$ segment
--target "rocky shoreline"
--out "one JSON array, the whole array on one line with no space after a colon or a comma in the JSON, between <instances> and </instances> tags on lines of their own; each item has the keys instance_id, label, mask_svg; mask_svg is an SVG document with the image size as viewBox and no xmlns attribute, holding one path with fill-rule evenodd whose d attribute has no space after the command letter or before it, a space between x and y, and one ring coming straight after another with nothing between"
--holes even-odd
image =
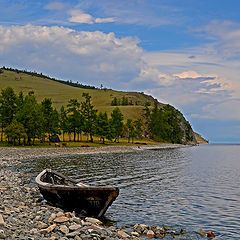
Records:
<instances>
[{"instance_id":1,"label":"rocky shoreline","mask_svg":"<svg viewBox=\"0 0 240 240\"><path fill-rule=\"evenodd\" d=\"M49 239L53 240L57 239L64 240L94 239L98 240L103 239L111 240L130 239L163 238L167 236L174 238L181 235L186 237L187 233L184 229L172 230L166 226L161 227L157 226L148 226L143 224L139 224L127 229L120 229L114 226L104 226L102 222L95 218L78 216L73 212L65 212L59 208L53 207L43 202L40 196L38 188L34 187L28 187L31 180L30 176L17 171L9 170L9 166L20 163L21 159L32 158L70 154L87 154L99 152L109 152L109 149L89 148L84 150L71 148L59 149L19 148L0 148L0 203L0 239L45 240ZM126 149L126 147L119 147L115 148L111 148L111 152L122 151L135 151L139 148L131 149ZM202 236L206 236L206 232L201 232Z\"/></svg>"},{"instance_id":2,"label":"rocky shoreline","mask_svg":"<svg viewBox=\"0 0 240 240\"><path fill-rule=\"evenodd\" d=\"M176 148L189 146L190 145L172 144L162 144L160 145L152 145L130 146L116 146L94 147L61 147L41 148L7 147L0 147L0 166L9 166L20 163L21 160L28 159L34 159L39 158L59 156L74 155L90 154L107 153L119 153L139 151L154 149Z\"/></svg>"}]
</instances>

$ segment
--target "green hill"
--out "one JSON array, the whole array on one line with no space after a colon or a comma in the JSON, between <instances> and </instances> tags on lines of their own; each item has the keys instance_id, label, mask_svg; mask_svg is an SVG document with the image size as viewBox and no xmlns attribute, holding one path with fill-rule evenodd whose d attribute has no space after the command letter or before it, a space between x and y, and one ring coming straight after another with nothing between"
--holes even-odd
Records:
<instances>
[{"instance_id":1,"label":"green hill","mask_svg":"<svg viewBox=\"0 0 240 240\"><path fill-rule=\"evenodd\" d=\"M109 114L116 107L110 105L115 96L117 99L121 99L124 96L134 103L134 106L118 106L122 112L125 118L135 119L141 116L144 106L145 102L150 102L152 106L154 102L154 98L137 92L126 92L116 91L108 89L91 89L79 88L64 84L61 82L55 81L47 77L41 77L28 74L14 71L4 70L0 75L0 90L9 86L13 88L17 92L22 91L26 95L29 91L33 91L37 97L38 101L42 101L46 97L51 98L53 103L55 107L59 110L62 105L66 106L69 99L74 98L83 101L82 94L84 92L89 93L92 98L93 103L98 110L104 112L106 111ZM136 101L138 105L135 105Z\"/></svg>"},{"instance_id":2,"label":"green hill","mask_svg":"<svg viewBox=\"0 0 240 240\"><path fill-rule=\"evenodd\" d=\"M34 91L38 101L41 101L45 98L51 98L54 106L59 110L62 105L65 107L70 99L78 99L80 103L83 100L82 93L88 93L92 98L92 102L96 109L101 112L107 112L109 115L116 106L112 106L111 104L114 98L120 100L124 97L128 99L128 101L132 103L132 105L122 106L118 106L124 116L124 119L134 119L141 118L144 112L143 110L146 102L150 104L150 108L154 106L155 99L154 98L143 93L135 92L130 92L116 91L109 89L100 89L70 82L66 82L58 80L33 72L21 71L19 70L2 68L0 71L0 89L3 89L7 87L12 87L17 92L22 91L25 95L30 91ZM174 110L180 122L181 134L183 142L189 142L196 143L196 139L191 127L182 114L178 111ZM164 104L158 103L159 107L165 106ZM191 140L185 140L189 138L189 135Z\"/></svg>"}]
</instances>

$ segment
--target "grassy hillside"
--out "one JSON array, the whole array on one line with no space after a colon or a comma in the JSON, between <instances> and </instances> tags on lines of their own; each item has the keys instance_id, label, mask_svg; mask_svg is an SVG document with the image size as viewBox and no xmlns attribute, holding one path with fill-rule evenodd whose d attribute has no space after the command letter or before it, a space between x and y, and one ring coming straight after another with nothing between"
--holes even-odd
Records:
<instances>
[{"instance_id":1,"label":"grassy hillside","mask_svg":"<svg viewBox=\"0 0 240 240\"><path fill-rule=\"evenodd\" d=\"M7 70L3 70L3 73L0 74L0 89L10 86L17 92L21 91L25 94L32 90L34 91L37 97L38 101L42 101L46 97L52 99L54 105L58 110L62 105L66 106L69 99L74 98L79 99L77 100L82 101L82 93L85 92L89 93L91 95L93 103L98 110L104 112L110 113L115 107L110 105L114 97L119 99L123 96L127 97L135 103L137 101L140 105L128 106L118 106L124 115L125 118L135 119L141 116L143 108L144 103L148 101L153 104L154 99L151 97L140 93L134 92L125 92L117 91L106 89L86 89L78 88L63 84L59 82L52 80L48 78L33 76L23 73L19 73L12 71Z\"/></svg>"}]
</instances>

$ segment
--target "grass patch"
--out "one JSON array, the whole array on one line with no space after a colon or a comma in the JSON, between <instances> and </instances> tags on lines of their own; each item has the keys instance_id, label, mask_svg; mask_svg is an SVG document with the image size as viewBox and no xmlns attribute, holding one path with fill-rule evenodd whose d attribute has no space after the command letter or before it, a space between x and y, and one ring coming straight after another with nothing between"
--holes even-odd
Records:
<instances>
[{"instance_id":1,"label":"grass patch","mask_svg":"<svg viewBox=\"0 0 240 240\"><path fill-rule=\"evenodd\" d=\"M86 89L78 88L70 86L45 78L33 76L27 74L12 72L14 71L3 70L3 73L0 74L0 88L3 89L7 87L12 87L16 93L23 91L25 96L29 91L34 91L38 101L41 102L45 98L51 98L54 106L59 110L62 105L66 106L69 100L73 98L78 100L80 102L84 100L82 97L82 93L88 93L92 98L93 104L98 111L105 112L109 115L115 107L110 105L115 96L116 98L120 99L124 96L126 97L134 103L138 101L139 105L127 106L118 106L122 112L125 118L136 119L141 117L143 113L143 104L150 101L153 107L154 98L137 92L130 92L116 91L108 89Z\"/></svg>"}]
</instances>

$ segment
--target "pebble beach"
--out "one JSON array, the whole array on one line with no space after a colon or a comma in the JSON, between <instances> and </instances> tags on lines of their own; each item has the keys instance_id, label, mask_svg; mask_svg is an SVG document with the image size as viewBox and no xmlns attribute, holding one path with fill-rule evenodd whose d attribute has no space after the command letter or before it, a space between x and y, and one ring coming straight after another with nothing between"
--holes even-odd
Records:
<instances>
[{"instance_id":1,"label":"pebble beach","mask_svg":"<svg viewBox=\"0 0 240 240\"><path fill-rule=\"evenodd\" d=\"M57 239L63 240L68 239L73 240L84 239L107 239L111 240L124 239L138 239L155 238L160 239L166 236L170 236L174 238L181 235L187 234L184 229L172 230L166 226L149 226L139 223L127 229L121 229L114 226L105 226L100 220L90 217L77 216L74 212L64 212L62 209L48 205L45 201L42 201L39 190L36 186L32 187L29 184L32 180L30 176L8 168L17 164L21 164L21 160L29 158L29 159L58 156L101 153L139 151L147 149L184 147L182 145L162 144L163 145L141 146L137 146L125 147L125 146L77 148L0 148L0 239L27 239L31 240L50 239L54 240ZM208 233L202 232L201 234L204 236Z\"/></svg>"}]
</instances>

